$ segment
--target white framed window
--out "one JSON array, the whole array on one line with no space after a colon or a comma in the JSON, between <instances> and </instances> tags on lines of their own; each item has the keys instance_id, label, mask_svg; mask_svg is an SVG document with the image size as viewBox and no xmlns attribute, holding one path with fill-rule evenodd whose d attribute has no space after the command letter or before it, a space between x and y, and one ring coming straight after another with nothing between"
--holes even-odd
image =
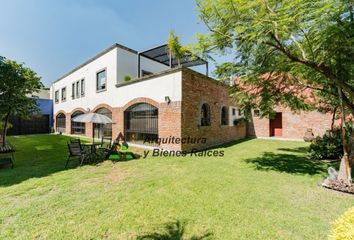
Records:
<instances>
[{"instance_id":1,"label":"white framed window","mask_svg":"<svg viewBox=\"0 0 354 240\"><path fill-rule=\"evenodd\" d=\"M75 99L75 83L72 83L72 96L71 94L72 99Z\"/></svg>"},{"instance_id":2,"label":"white framed window","mask_svg":"<svg viewBox=\"0 0 354 240\"><path fill-rule=\"evenodd\" d=\"M67 95L66 91L66 87L65 87L61 89L61 101L64 102L66 101L66 95Z\"/></svg>"},{"instance_id":3,"label":"white framed window","mask_svg":"<svg viewBox=\"0 0 354 240\"><path fill-rule=\"evenodd\" d=\"M83 97L85 94L85 79L81 79L81 96Z\"/></svg>"},{"instance_id":4,"label":"white framed window","mask_svg":"<svg viewBox=\"0 0 354 240\"><path fill-rule=\"evenodd\" d=\"M96 90L97 92L106 90L106 69L103 70L96 73Z\"/></svg>"},{"instance_id":5,"label":"white framed window","mask_svg":"<svg viewBox=\"0 0 354 240\"><path fill-rule=\"evenodd\" d=\"M75 91L76 95L75 93L76 97L76 98L80 98L80 94L81 96L80 91L80 81L77 81L76 84L76 90Z\"/></svg>"},{"instance_id":6,"label":"white framed window","mask_svg":"<svg viewBox=\"0 0 354 240\"><path fill-rule=\"evenodd\" d=\"M58 90L56 91L55 92L55 103L59 103L59 90Z\"/></svg>"}]
</instances>

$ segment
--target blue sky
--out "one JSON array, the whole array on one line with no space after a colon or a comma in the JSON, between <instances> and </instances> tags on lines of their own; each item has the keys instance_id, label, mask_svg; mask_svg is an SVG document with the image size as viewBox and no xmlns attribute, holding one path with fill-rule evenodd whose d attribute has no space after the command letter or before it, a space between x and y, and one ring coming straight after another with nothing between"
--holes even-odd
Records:
<instances>
[{"instance_id":1,"label":"blue sky","mask_svg":"<svg viewBox=\"0 0 354 240\"><path fill-rule=\"evenodd\" d=\"M0 0L0 14L1 18L0 25L1 32L0 41L0 55L24 63L42 76L42 81L47 87L54 80L89 58L116 42L140 51L166 42L170 29L174 29L181 37L183 43L195 42L195 33L205 33L206 29L203 24L199 22L198 14L194 0L101 0L80 0L76 1L62 0L58 1L46 0L10 0Z\"/></svg>"}]
</instances>

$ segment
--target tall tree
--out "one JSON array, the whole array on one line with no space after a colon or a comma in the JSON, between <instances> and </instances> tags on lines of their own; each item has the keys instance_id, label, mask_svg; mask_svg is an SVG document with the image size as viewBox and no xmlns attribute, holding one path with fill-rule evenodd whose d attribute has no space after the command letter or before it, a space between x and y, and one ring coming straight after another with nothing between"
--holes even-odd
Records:
<instances>
[{"instance_id":1,"label":"tall tree","mask_svg":"<svg viewBox=\"0 0 354 240\"><path fill-rule=\"evenodd\" d=\"M333 109L340 109L342 114L343 142L345 154L341 161L339 178L351 184L351 168L354 163L354 147L353 141L346 141L352 138L345 127L345 113L348 112L354 115L354 33L353 2L349 0L256 0L252 1L244 0L197 0L201 20L205 23L210 33L198 35L198 44L195 50L200 54L231 53L234 57L234 61L230 63L225 63L219 66L218 73L223 76L228 74L238 76L242 85L246 85L252 88L251 94L243 92L241 87L235 87L234 94L239 104L246 108L259 107L262 111L264 116L274 113L273 109L278 104L283 104L294 110L302 109L307 110L312 106L305 101L304 90L309 89L314 93L320 102L332 105Z\"/></svg>"},{"instance_id":2,"label":"tall tree","mask_svg":"<svg viewBox=\"0 0 354 240\"><path fill-rule=\"evenodd\" d=\"M15 116L25 118L30 116L38 111L38 107L35 99L30 97L32 93L37 92L43 87L42 83L40 81L40 77L32 70L24 66L24 65L0 56L0 116L3 122L2 136L3 144L4 146L6 143L6 138L8 126L8 123L10 116Z\"/></svg>"}]
</instances>

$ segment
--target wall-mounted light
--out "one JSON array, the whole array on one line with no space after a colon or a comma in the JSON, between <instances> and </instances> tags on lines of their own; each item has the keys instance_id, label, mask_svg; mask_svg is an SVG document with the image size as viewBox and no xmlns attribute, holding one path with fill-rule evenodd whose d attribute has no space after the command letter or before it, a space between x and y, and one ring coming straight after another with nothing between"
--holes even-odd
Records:
<instances>
[{"instance_id":1,"label":"wall-mounted light","mask_svg":"<svg viewBox=\"0 0 354 240\"><path fill-rule=\"evenodd\" d=\"M169 96L165 96L165 102L168 104L172 103L171 102L171 100Z\"/></svg>"}]
</instances>

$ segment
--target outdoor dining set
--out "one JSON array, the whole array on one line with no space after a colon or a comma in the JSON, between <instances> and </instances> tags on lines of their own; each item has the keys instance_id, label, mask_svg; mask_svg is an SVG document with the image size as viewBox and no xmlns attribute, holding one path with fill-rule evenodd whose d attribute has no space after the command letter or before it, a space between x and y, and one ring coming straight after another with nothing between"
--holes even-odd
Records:
<instances>
[{"instance_id":1,"label":"outdoor dining set","mask_svg":"<svg viewBox=\"0 0 354 240\"><path fill-rule=\"evenodd\" d=\"M105 160L110 160L114 162L121 161L126 161L140 158L140 155L127 151L127 145L125 142L121 143L119 142L118 137L112 144L112 138L102 137L101 142L83 142L79 139L71 139L68 143L68 147L69 153L68 157L66 161L65 168L66 168L71 160L79 160L81 166L86 163L91 164L96 164Z\"/></svg>"},{"instance_id":2,"label":"outdoor dining set","mask_svg":"<svg viewBox=\"0 0 354 240\"><path fill-rule=\"evenodd\" d=\"M101 142L83 142L79 139L71 139L68 143L68 150L69 154L65 166L66 169L69 162L75 159L79 160L81 166L86 163L95 164L101 162L105 160L110 160L114 162L131 160L140 158L140 155L127 151L128 146L124 139L122 139L122 134L118 134L120 135L112 142L112 138L102 137Z\"/></svg>"},{"instance_id":3,"label":"outdoor dining set","mask_svg":"<svg viewBox=\"0 0 354 240\"><path fill-rule=\"evenodd\" d=\"M71 139L68 145L69 154L65 165L65 169L67 167L70 160L75 159L79 159L81 167L85 163L97 163L104 160L120 161L136 159L140 157L139 155L131 152L123 151L127 150L128 146L122 133L119 133L116 139L112 143L112 138L108 137L102 137L100 142L94 142L95 136L92 136L93 141L91 143L83 142L79 139ZM95 113L86 113L75 117L71 120L74 122L88 123L105 124L112 124L112 120L106 116L101 114Z\"/></svg>"}]
</instances>

